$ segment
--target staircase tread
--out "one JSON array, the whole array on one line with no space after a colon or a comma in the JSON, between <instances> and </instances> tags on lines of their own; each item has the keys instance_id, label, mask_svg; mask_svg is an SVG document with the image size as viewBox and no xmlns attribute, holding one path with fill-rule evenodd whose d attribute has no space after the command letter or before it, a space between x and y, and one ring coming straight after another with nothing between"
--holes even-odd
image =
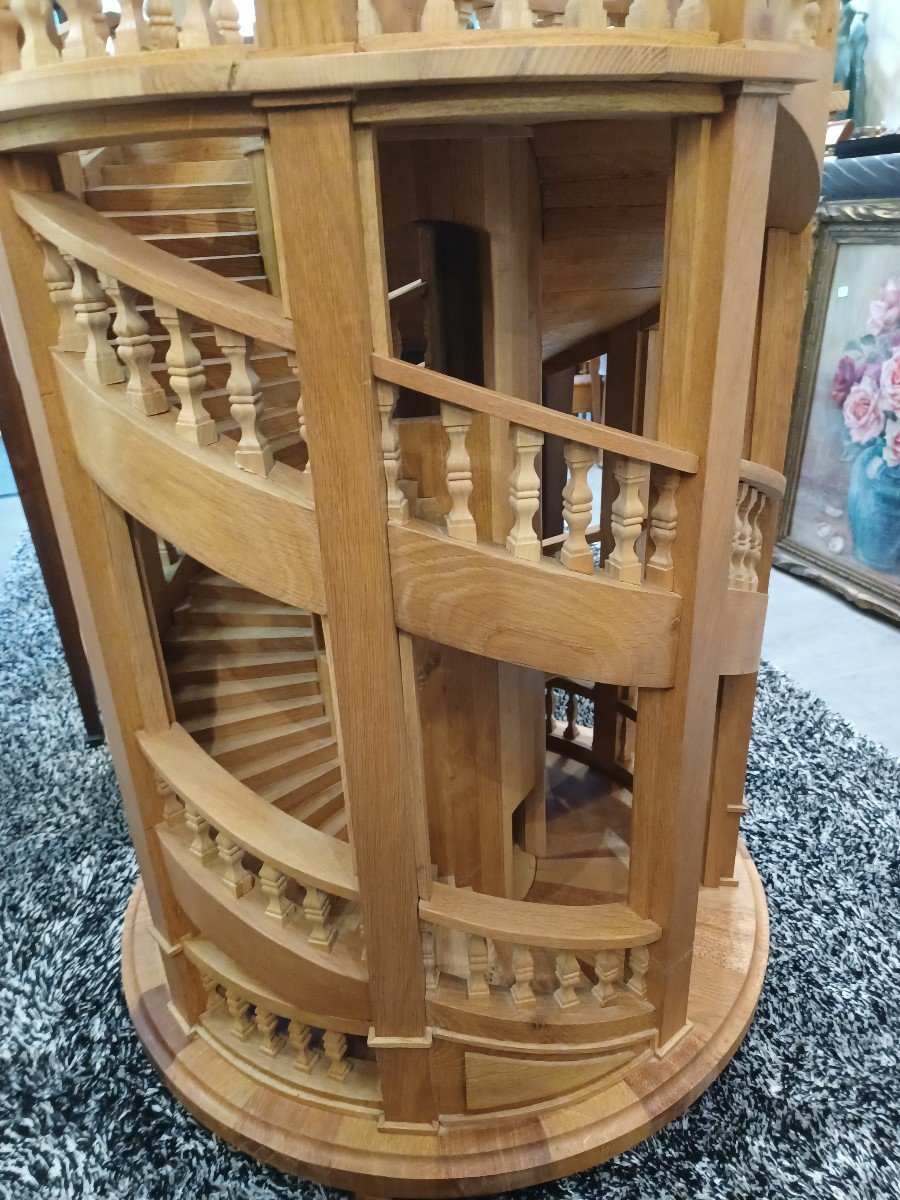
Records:
<instances>
[{"instance_id":1,"label":"staircase tread","mask_svg":"<svg viewBox=\"0 0 900 1200\"><path fill-rule=\"evenodd\" d=\"M234 668L240 669L282 664L285 660L284 653L268 653L260 651L255 653L230 654L226 653L210 654L196 653L166 664L169 672L174 675L190 673L194 671L207 669L211 670ZM314 666L317 658L316 652L312 650L291 650L291 657L295 662L305 661ZM264 675L260 678L283 679L284 675ZM179 643L183 645L190 643Z\"/></svg>"},{"instance_id":2,"label":"staircase tread","mask_svg":"<svg viewBox=\"0 0 900 1200\"><path fill-rule=\"evenodd\" d=\"M211 597L197 597L185 602L176 609L177 614L191 611L209 613L241 613L279 616L289 613L295 613L301 618L308 618L308 613L289 605L276 603L257 603Z\"/></svg>"},{"instance_id":3,"label":"staircase tread","mask_svg":"<svg viewBox=\"0 0 900 1200\"><path fill-rule=\"evenodd\" d=\"M267 785L260 789L260 794L276 807L282 797L297 789L334 770L340 764L336 757L300 771L295 775L291 775ZM298 801L295 807L307 803L308 797L302 801ZM342 788L343 784L340 779L338 783Z\"/></svg>"},{"instance_id":4,"label":"staircase tread","mask_svg":"<svg viewBox=\"0 0 900 1200\"><path fill-rule=\"evenodd\" d=\"M314 717L249 731L222 738L217 738L207 743L207 749L212 756L263 745L268 742L305 732L318 726L330 729L330 723L326 714L321 714ZM314 743L305 741L288 747L291 753L300 755L305 747ZM261 761L255 758L254 763ZM318 739L322 741L329 739Z\"/></svg>"},{"instance_id":5,"label":"staircase tread","mask_svg":"<svg viewBox=\"0 0 900 1200\"><path fill-rule=\"evenodd\" d=\"M298 635L311 636L311 626L298 624L297 626L229 626L219 627L187 626L174 629L167 636L166 641L175 645L189 644L198 640L212 640L226 643L230 641L269 640L275 641L293 637Z\"/></svg>"},{"instance_id":6,"label":"staircase tread","mask_svg":"<svg viewBox=\"0 0 900 1200\"><path fill-rule=\"evenodd\" d=\"M316 672L307 672L288 675L261 676L257 679L224 680L219 682L183 685L175 690L175 699L176 709L179 703L207 699L213 700L219 697L245 694L254 695L259 689L270 690L304 684L317 680L318 676ZM318 692L310 695L318 696Z\"/></svg>"},{"instance_id":7,"label":"staircase tread","mask_svg":"<svg viewBox=\"0 0 900 1200\"><path fill-rule=\"evenodd\" d=\"M347 828L347 814L345 808L341 808L338 812L334 814L325 821L318 827L320 831L334 837Z\"/></svg>"},{"instance_id":8,"label":"staircase tread","mask_svg":"<svg viewBox=\"0 0 900 1200\"><path fill-rule=\"evenodd\" d=\"M230 772L238 779L243 780L274 767L279 766L293 758L297 760L299 764L303 757L328 745L334 746L336 752L336 740L333 735L325 738L306 741L300 744L275 751L269 756L258 758L244 764L237 764ZM299 772L293 779L295 786L301 774L308 773L310 769L305 772ZM317 767L324 764L316 764Z\"/></svg>"},{"instance_id":9,"label":"staircase tread","mask_svg":"<svg viewBox=\"0 0 900 1200\"><path fill-rule=\"evenodd\" d=\"M291 816L315 828L322 828L326 820L330 820L334 814L330 812L320 825L315 819L320 810L329 805L339 797L343 798L343 781L338 781L323 791L305 799L286 811ZM339 811L343 812L343 804Z\"/></svg>"},{"instance_id":10,"label":"staircase tread","mask_svg":"<svg viewBox=\"0 0 900 1200\"><path fill-rule=\"evenodd\" d=\"M267 701L224 709L220 711L194 715L180 722L188 732L209 727L210 722L223 727L259 716L271 715L275 716L301 708L322 707L321 696L311 695L276 701ZM269 726L267 730L276 730L280 733L284 729L288 728L288 724Z\"/></svg>"}]
</instances>

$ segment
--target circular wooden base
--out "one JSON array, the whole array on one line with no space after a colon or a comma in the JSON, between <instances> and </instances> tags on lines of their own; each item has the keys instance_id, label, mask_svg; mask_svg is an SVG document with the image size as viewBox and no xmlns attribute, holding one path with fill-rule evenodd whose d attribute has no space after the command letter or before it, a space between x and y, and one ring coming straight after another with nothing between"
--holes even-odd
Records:
<instances>
[{"instance_id":1,"label":"circular wooden base","mask_svg":"<svg viewBox=\"0 0 900 1200\"><path fill-rule=\"evenodd\" d=\"M172 1012L158 947L152 936L142 885L138 884L125 917L122 946L124 988L137 1033L167 1085L197 1119L234 1146L280 1168L323 1183L372 1196L427 1197L474 1195L526 1186L581 1170L619 1154L682 1113L731 1060L751 1021L762 984L768 953L768 917L761 883L746 850L742 846L736 869L736 886L701 891L689 1007L690 1026L659 1055L643 1061L613 1085L588 1096L512 1116L485 1115L482 1122L429 1135L381 1131L373 1119L325 1110L275 1091L230 1063L204 1037L189 1037Z\"/></svg>"}]
</instances>

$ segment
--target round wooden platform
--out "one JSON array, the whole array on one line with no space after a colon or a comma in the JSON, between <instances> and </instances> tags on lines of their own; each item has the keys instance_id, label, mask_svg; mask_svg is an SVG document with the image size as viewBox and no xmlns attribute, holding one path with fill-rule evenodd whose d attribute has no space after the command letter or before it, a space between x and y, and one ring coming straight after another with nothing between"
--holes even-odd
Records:
<instances>
[{"instance_id":1,"label":"round wooden platform","mask_svg":"<svg viewBox=\"0 0 900 1200\"><path fill-rule=\"evenodd\" d=\"M661 1056L640 1062L615 1084L560 1104L524 1110L515 1115L486 1114L478 1123L457 1124L433 1135L380 1132L374 1119L317 1108L273 1090L226 1060L204 1037L188 1037L168 1007L168 991L141 884L137 885L125 917L122 945L124 987L131 1015L145 1048L170 1089L198 1120L236 1147L287 1171L330 1185L373 1196L424 1197L475 1195L522 1187L581 1170L617 1155L682 1113L730 1061L750 1024L762 985L768 953L768 917L763 890L753 863L742 845L736 868L737 886L701 890L689 1008L690 1028Z\"/></svg>"}]
</instances>

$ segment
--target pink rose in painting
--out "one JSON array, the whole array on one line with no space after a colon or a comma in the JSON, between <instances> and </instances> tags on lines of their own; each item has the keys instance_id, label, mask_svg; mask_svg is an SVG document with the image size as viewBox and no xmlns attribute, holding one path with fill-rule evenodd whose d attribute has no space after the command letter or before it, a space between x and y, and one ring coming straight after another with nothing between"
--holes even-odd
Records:
<instances>
[{"instance_id":1,"label":"pink rose in painting","mask_svg":"<svg viewBox=\"0 0 900 1200\"><path fill-rule=\"evenodd\" d=\"M881 434L883 415L880 407L878 387L870 376L866 376L852 388L843 409L844 421L853 442L864 444Z\"/></svg>"},{"instance_id":2,"label":"pink rose in painting","mask_svg":"<svg viewBox=\"0 0 900 1200\"><path fill-rule=\"evenodd\" d=\"M858 381L857 364L853 359L845 355L840 360L834 377L832 395L832 400L837 408L841 408L849 395L852 388Z\"/></svg>"},{"instance_id":3,"label":"pink rose in painting","mask_svg":"<svg viewBox=\"0 0 900 1200\"><path fill-rule=\"evenodd\" d=\"M900 415L900 350L896 350L891 357L884 363L880 375L881 404L883 412Z\"/></svg>"},{"instance_id":4,"label":"pink rose in painting","mask_svg":"<svg viewBox=\"0 0 900 1200\"><path fill-rule=\"evenodd\" d=\"M900 324L900 283L894 279L890 279L882 290L880 297L872 302L870 306L869 328L877 335L891 331Z\"/></svg>"},{"instance_id":5,"label":"pink rose in painting","mask_svg":"<svg viewBox=\"0 0 900 1200\"><path fill-rule=\"evenodd\" d=\"M885 447L883 453L883 457L888 466L893 467L900 466L900 421L892 419L887 421L885 432Z\"/></svg>"}]
</instances>

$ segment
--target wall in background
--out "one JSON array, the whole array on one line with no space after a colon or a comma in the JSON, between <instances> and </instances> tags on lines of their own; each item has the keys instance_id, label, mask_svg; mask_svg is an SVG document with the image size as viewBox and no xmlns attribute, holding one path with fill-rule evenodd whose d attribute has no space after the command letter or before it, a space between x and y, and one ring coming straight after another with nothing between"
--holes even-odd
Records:
<instances>
[{"instance_id":1,"label":"wall in background","mask_svg":"<svg viewBox=\"0 0 900 1200\"><path fill-rule=\"evenodd\" d=\"M867 25L869 40L866 62L866 74L868 90L867 125L883 125L890 130L900 130L900 3L896 0L857 0L856 9L869 12Z\"/></svg>"}]
</instances>

